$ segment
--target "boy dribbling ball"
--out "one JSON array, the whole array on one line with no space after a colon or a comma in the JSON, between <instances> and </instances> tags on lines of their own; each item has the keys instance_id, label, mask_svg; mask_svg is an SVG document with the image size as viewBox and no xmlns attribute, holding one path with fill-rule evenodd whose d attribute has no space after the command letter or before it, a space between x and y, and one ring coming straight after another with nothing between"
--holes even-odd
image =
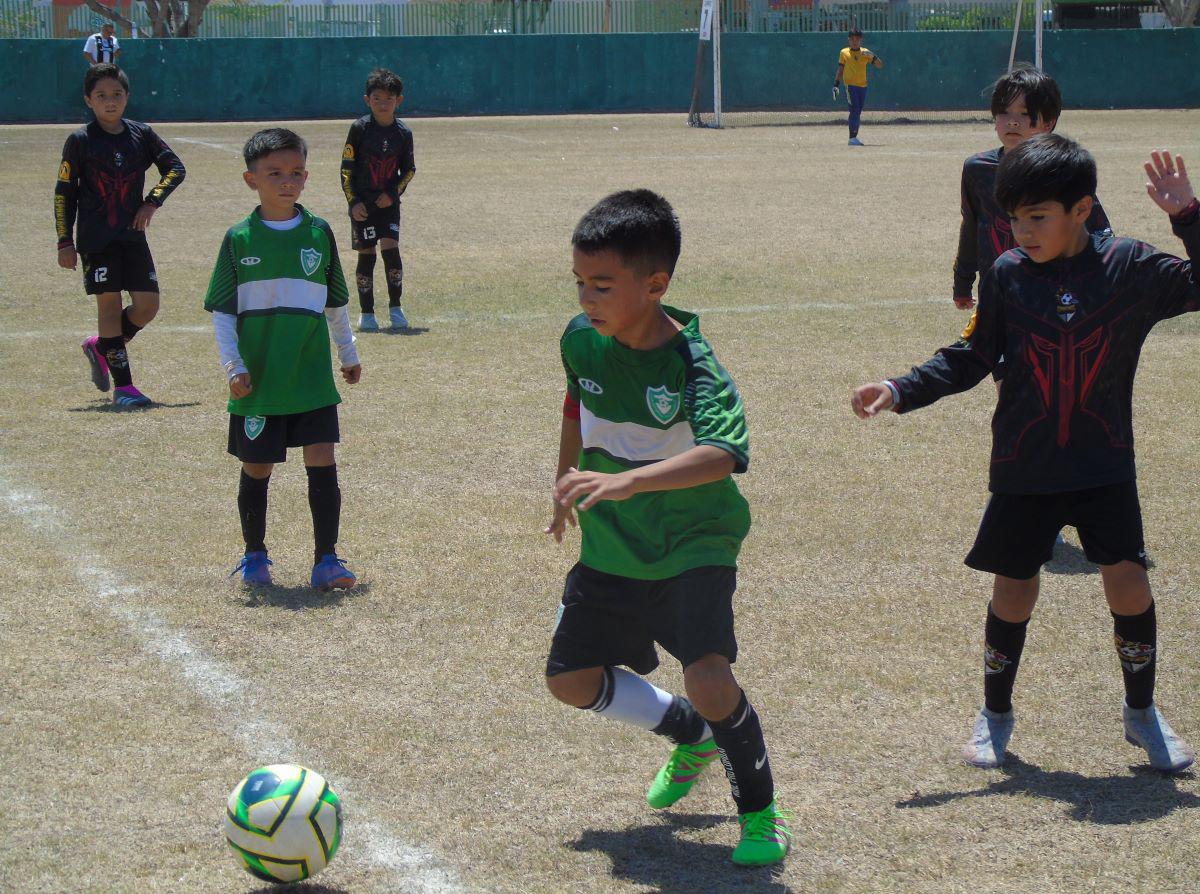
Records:
<instances>
[{"instance_id":1,"label":"boy dribbling ball","mask_svg":"<svg viewBox=\"0 0 1200 894\"><path fill-rule=\"evenodd\" d=\"M852 410L864 420L888 409L905 413L975 386L1004 358L1008 367L992 424L991 497L966 565L995 576L984 632L984 702L962 754L966 762L986 769L1003 764L1015 721L1012 694L1029 621L1039 595L1041 565L1050 558L1056 533L1068 523L1076 528L1088 559L1099 565L1126 692L1122 712L1125 739L1146 751L1153 768L1174 774L1193 764L1195 751L1174 732L1153 699L1157 664L1157 623L1149 579L1135 472L1131 410L1134 378L1143 342L1156 322L1200 308L1200 209L1181 158L1155 151L1146 166L1148 195L1169 216L1190 260L1186 262L1135 240L1087 232L1096 185L1096 166L1090 154L1076 143L1056 134L1041 134L1006 153L997 170L996 198L1009 215L1018 248L1001 255L982 280L975 327L969 334L905 376L859 387L852 395Z\"/></svg>"},{"instance_id":2,"label":"boy dribbling ball","mask_svg":"<svg viewBox=\"0 0 1200 894\"><path fill-rule=\"evenodd\" d=\"M255 133L244 146L245 183L259 195L260 206L225 234L203 306L211 312L221 364L227 376L230 396L228 452L243 461L237 500L246 553L234 571L248 585L272 584L265 538L268 487L274 464L285 462L288 448L302 447L316 544L310 584L319 589L350 588L357 580L336 553L341 505L334 446L340 440L337 405L341 400L332 377L329 337L336 341L343 380L352 385L360 380L362 370L347 312L348 294L331 227L296 203L307 181L307 144L293 131L275 127Z\"/></svg>"},{"instance_id":3,"label":"boy dribbling ball","mask_svg":"<svg viewBox=\"0 0 1200 894\"><path fill-rule=\"evenodd\" d=\"M611 194L585 214L573 233L574 270L582 312L568 326L559 344L567 379L552 521L545 531L560 542L577 509L582 536L581 559L568 574L546 668L547 687L559 701L666 736L676 746L648 790L647 801L655 810L669 807L688 794L706 766L719 757L730 780L742 835L731 859L740 865L767 865L784 860L791 838L787 813L779 808L760 721L730 669L737 656L733 611L737 556L750 524L749 508L730 475L748 468L748 437L740 394L699 330L698 316L662 305L680 252L680 224L667 200L645 189ZM688 698L671 695L642 678L658 665L656 642L681 662Z\"/></svg>"}]
</instances>

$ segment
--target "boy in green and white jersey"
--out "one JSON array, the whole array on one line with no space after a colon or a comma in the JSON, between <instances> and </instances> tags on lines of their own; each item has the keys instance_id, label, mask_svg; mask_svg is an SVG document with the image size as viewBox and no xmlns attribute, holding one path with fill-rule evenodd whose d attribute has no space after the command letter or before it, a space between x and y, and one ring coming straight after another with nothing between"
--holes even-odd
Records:
<instances>
[{"instance_id":1,"label":"boy in green and white jersey","mask_svg":"<svg viewBox=\"0 0 1200 894\"><path fill-rule=\"evenodd\" d=\"M348 293L331 227L296 203L307 178L305 141L289 129L273 128L255 133L244 146L245 182L259 194L260 206L225 234L203 306L212 313L218 348L230 389L228 451L243 462L237 503L247 552L235 570L248 585L267 585L272 583L265 540L268 483L275 463L286 461L287 447L303 447L315 540L312 586L323 589L352 587L357 580L336 553L341 503L333 452L339 433L336 405L341 401L331 373L330 334L337 344L342 376L349 385L359 382L361 369L347 311Z\"/></svg>"},{"instance_id":2,"label":"boy in green and white jersey","mask_svg":"<svg viewBox=\"0 0 1200 894\"><path fill-rule=\"evenodd\" d=\"M680 224L666 200L647 189L613 193L586 213L573 233L574 269L583 314L571 321L560 342L567 383L551 524L544 530L559 542L577 507L582 535L581 558L568 575L546 669L548 688L562 702L634 724L671 739L676 748L649 788L647 800L653 808L667 808L686 795L707 765L720 755L730 782L743 833L732 860L741 865L767 865L783 860L791 839L786 813L778 808L760 721L730 669L737 656L732 603L739 547L750 526L749 509L730 475L748 468L748 436L739 392L699 331L698 316L661 305L680 253ZM688 698L670 695L639 676L657 668L656 642L682 663Z\"/></svg>"}]
</instances>

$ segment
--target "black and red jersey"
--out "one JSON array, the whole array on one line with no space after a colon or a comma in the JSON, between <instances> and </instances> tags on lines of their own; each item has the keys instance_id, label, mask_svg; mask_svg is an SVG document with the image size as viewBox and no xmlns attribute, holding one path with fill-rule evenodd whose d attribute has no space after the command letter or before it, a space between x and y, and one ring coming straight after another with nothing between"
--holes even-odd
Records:
<instances>
[{"instance_id":1,"label":"black and red jersey","mask_svg":"<svg viewBox=\"0 0 1200 894\"><path fill-rule=\"evenodd\" d=\"M397 118L388 126L379 125L369 113L351 124L343 152L340 172L341 184L346 200L351 207L360 201L370 208L382 194L386 193L396 200L402 195L416 172L415 165L412 132Z\"/></svg>"},{"instance_id":2,"label":"black and red jersey","mask_svg":"<svg viewBox=\"0 0 1200 894\"><path fill-rule=\"evenodd\" d=\"M1082 253L1043 264L1034 263L1019 247L1002 255L982 280L975 326L957 343L945 348L909 374L891 381L900 396L899 412L921 408L945 396L967 390L986 377L1003 357L1007 369L994 417L989 489L998 493L1035 494L1073 491L1135 479L1132 415L1133 382L1142 345L1152 327L1161 320L1200 308L1200 217L1192 212L1186 221L1174 221L1174 232L1184 241L1188 262L1135 240L1094 233Z\"/></svg>"},{"instance_id":3,"label":"black and red jersey","mask_svg":"<svg viewBox=\"0 0 1200 894\"><path fill-rule=\"evenodd\" d=\"M962 217L958 249L953 269L953 297L971 296L976 274L984 275L999 256L1016 247L1007 213L1001 208L994 195L997 169L1003 154L1003 146L971 156L964 162L961 183L961 205ZM1109 221L1098 199L1094 198L1093 209L1087 223L1088 231L1095 233L1111 232Z\"/></svg>"},{"instance_id":4,"label":"black and red jersey","mask_svg":"<svg viewBox=\"0 0 1200 894\"><path fill-rule=\"evenodd\" d=\"M94 121L71 134L65 143L55 190L54 209L59 248L74 244L78 252L93 253L101 251L115 239L145 239L144 232L129 229L136 212L146 202L161 206L169 194L185 179L186 171L180 159L148 125L122 118L123 130L117 134L110 134ZM161 178L151 191L143 197L144 172L152 166L157 167ZM72 238L78 216L77 233Z\"/></svg>"}]
</instances>

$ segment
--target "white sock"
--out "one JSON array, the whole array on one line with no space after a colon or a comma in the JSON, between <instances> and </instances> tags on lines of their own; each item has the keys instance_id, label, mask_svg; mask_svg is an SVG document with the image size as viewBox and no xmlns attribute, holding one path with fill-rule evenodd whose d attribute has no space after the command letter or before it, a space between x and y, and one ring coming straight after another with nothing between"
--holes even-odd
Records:
<instances>
[{"instance_id":1,"label":"white sock","mask_svg":"<svg viewBox=\"0 0 1200 894\"><path fill-rule=\"evenodd\" d=\"M640 676L618 667L609 666L604 668L600 691L596 699L588 709L596 713L625 722L646 730L653 730L661 724L673 700L672 694L658 688Z\"/></svg>"}]
</instances>

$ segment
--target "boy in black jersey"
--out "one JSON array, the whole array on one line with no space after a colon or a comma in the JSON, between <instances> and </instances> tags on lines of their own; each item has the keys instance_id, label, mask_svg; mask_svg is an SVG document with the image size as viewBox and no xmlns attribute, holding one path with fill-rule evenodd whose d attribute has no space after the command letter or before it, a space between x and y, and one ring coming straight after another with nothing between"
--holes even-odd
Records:
<instances>
[{"instance_id":1,"label":"boy in black jersey","mask_svg":"<svg viewBox=\"0 0 1200 894\"><path fill-rule=\"evenodd\" d=\"M113 404L124 407L147 407L152 401L133 386L126 344L156 316L159 306L159 288L154 263L144 233L157 209L186 176L181 160L149 126L123 118L129 94L128 77L114 64L96 64L84 77L84 97L96 120L71 134L65 142L55 190L54 209L58 240L58 265L73 270L82 258L86 294L97 296L99 334L84 340L82 347L91 369L93 383L102 393L110 390L110 373L115 386ZM144 173L153 164L161 174L158 184L143 198ZM122 291L128 291L133 302L130 307L123 307Z\"/></svg>"},{"instance_id":2,"label":"boy in black jersey","mask_svg":"<svg viewBox=\"0 0 1200 894\"><path fill-rule=\"evenodd\" d=\"M1061 112L1062 102L1059 87L1052 77L1028 65L1021 65L997 80L992 89L991 108L995 130L1002 146L970 156L963 164L961 184L961 223L958 248L953 267L953 301L961 309L970 309L976 304L971 292L977 271L981 278L1000 255L1016 246L1007 215L997 202L994 194L997 167L1005 151L1010 151L1031 137L1054 130ZM1094 198L1087 226L1090 232L1103 232L1111 228L1098 199Z\"/></svg>"},{"instance_id":3,"label":"boy in black jersey","mask_svg":"<svg viewBox=\"0 0 1200 894\"><path fill-rule=\"evenodd\" d=\"M1029 619L1039 594L1039 568L1050 556L1056 532L1066 523L1077 528L1087 557L1100 566L1125 685L1124 724L1126 740L1146 750L1155 769L1177 773L1192 764L1195 752L1174 733L1153 701L1157 634L1135 478L1132 417L1133 382L1142 343L1157 321L1200 309L1200 210L1181 158L1155 152L1146 167L1149 195L1169 216L1190 260L1184 261L1137 241L1087 231L1097 178L1092 156L1068 138L1043 133L1005 154L997 172L996 197L1008 214L1019 247L1000 256L982 281L976 325L971 333L907 375L858 387L851 398L854 412L865 420L888 408L905 413L976 385L1005 357L1008 370L994 417L990 481L992 496L965 564L996 575L984 633L984 703L962 755L972 765L992 768L1002 763L1014 723L1011 696Z\"/></svg>"},{"instance_id":4,"label":"boy in black jersey","mask_svg":"<svg viewBox=\"0 0 1200 894\"><path fill-rule=\"evenodd\" d=\"M352 124L344 148L340 172L341 184L350 211L352 246L359 254L356 275L361 314L358 329L363 332L379 331L374 312L373 275L376 260L376 243L380 246L385 266L391 324L394 329L408 329L409 323L401 307L403 288L403 268L400 252L400 198L415 174L412 133L394 114L403 98L403 85L400 78L387 69L374 69L367 78L364 100L371 111Z\"/></svg>"}]
</instances>

